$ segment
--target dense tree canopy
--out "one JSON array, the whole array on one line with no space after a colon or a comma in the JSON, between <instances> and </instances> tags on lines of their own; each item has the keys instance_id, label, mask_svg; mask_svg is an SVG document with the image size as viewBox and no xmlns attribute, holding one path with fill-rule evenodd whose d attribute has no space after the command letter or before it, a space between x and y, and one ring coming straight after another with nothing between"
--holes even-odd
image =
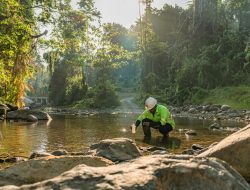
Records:
<instances>
[{"instance_id":1,"label":"dense tree canopy","mask_svg":"<svg viewBox=\"0 0 250 190\"><path fill-rule=\"evenodd\" d=\"M143 96L152 95L158 97L161 101L176 104L192 103L197 95L219 87L246 85L250 85L250 0L194 0L186 10L176 6L165 5L161 10L152 8L152 0L141 1L145 6L145 12L130 29L115 23L100 23L100 13L96 10L93 0L81 0L76 3L69 0L42 0L38 1L30 0L1 0L0 5L0 100L16 103L21 107L26 90L32 91L28 95L48 95L52 105L67 105L79 102L93 107L114 106L118 104L116 89L132 88ZM43 58L46 62L46 67L42 66L40 57L41 53L37 47L43 47ZM50 34L45 40L44 34ZM44 86L42 81L46 81Z\"/></svg>"}]
</instances>

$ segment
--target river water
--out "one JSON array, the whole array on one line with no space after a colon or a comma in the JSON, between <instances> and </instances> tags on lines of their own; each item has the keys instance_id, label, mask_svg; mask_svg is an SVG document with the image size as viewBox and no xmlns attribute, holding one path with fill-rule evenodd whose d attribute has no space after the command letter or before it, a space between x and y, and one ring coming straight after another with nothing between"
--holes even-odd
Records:
<instances>
[{"instance_id":1,"label":"river water","mask_svg":"<svg viewBox=\"0 0 250 190\"><path fill-rule=\"evenodd\" d=\"M33 152L50 152L59 149L64 149L70 152L86 151L86 150L91 144L99 142L100 140L121 137L133 138L138 146L159 146L168 148L168 152L180 153L184 150L191 147L192 144L199 144L203 146L207 146L214 142L219 141L233 132L226 131L212 131L207 128L214 122L212 121L199 120L184 118L175 118L176 124L176 129L171 133L168 142L162 142L160 133L153 129L152 132L152 138L150 142L144 142L142 129L140 126L135 135L131 134L128 126L136 120L138 114L98 114L90 116L58 115L52 115L52 121L40 121L34 124L23 122L14 122L6 121L0 122L0 157L8 156L21 156L28 157ZM223 127L243 127L244 123L228 122L222 122ZM186 136L184 130L192 129L197 132L197 136Z\"/></svg>"}]
</instances>

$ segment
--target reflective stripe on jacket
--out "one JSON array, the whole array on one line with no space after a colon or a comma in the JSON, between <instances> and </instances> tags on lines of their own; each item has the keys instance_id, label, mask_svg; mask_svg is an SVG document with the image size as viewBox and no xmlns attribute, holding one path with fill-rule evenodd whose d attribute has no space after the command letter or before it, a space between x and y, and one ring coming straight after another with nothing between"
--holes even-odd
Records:
<instances>
[{"instance_id":1,"label":"reflective stripe on jacket","mask_svg":"<svg viewBox=\"0 0 250 190\"><path fill-rule=\"evenodd\" d=\"M148 110L146 110L136 119L139 120L141 123L143 119L147 118L155 122L160 122L162 126L163 124L164 126L167 122L168 123L173 127L171 128L175 128L175 123L173 118L169 111L165 106L157 104L156 110L154 114L153 114Z\"/></svg>"}]
</instances>

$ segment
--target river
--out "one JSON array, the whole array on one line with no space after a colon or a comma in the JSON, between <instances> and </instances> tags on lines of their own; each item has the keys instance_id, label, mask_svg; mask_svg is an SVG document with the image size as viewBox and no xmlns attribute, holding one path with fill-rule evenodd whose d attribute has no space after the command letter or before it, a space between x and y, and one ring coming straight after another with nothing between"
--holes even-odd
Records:
<instances>
[{"instance_id":1,"label":"river","mask_svg":"<svg viewBox=\"0 0 250 190\"><path fill-rule=\"evenodd\" d=\"M209 126L214 122L207 120L200 120L185 118L175 118L176 124L176 129L171 133L168 142L162 142L160 133L153 129L152 132L152 138L150 142L144 142L142 128L139 127L136 134L132 134L128 126L135 121L138 114L132 113L116 113L112 114L98 114L86 116L82 115L52 115L52 121L39 121L38 123L16 122L4 121L0 123L0 157L8 156L21 156L28 157L33 152L49 152L60 149L64 149L70 152L86 151L91 144L99 142L100 140L119 137L133 138L138 146L162 146L167 148L169 152L180 153L184 150L190 148L192 144L199 144L203 146L207 146L214 142L218 142L233 132L227 131L215 131L209 130ZM243 127L244 123L228 122L225 121L221 123L225 127ZM189 129L193 129L197 132L197 136L186 136L184 131Z\"/></svg>"}]
</instances>

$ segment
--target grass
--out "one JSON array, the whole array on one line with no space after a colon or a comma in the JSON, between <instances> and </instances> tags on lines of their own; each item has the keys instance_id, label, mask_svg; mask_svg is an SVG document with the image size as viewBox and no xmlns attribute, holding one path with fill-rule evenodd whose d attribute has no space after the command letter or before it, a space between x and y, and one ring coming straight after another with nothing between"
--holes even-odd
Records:
<instances>
[{"instance_id":1,"label":"grass","mask_svg":"<svg viewBox=\"0 0 250 190\"><path fill-rule=\"evenodd\" d=\"M206 96L201 100L199 100L203 103L207 103L220 104L222 105L225 104L230 106L235 109L250 109L250 86L239 86L235 87L231 87L217 88L210 91L209 91L207 96Z\"/></svg>"}]
</instances>

